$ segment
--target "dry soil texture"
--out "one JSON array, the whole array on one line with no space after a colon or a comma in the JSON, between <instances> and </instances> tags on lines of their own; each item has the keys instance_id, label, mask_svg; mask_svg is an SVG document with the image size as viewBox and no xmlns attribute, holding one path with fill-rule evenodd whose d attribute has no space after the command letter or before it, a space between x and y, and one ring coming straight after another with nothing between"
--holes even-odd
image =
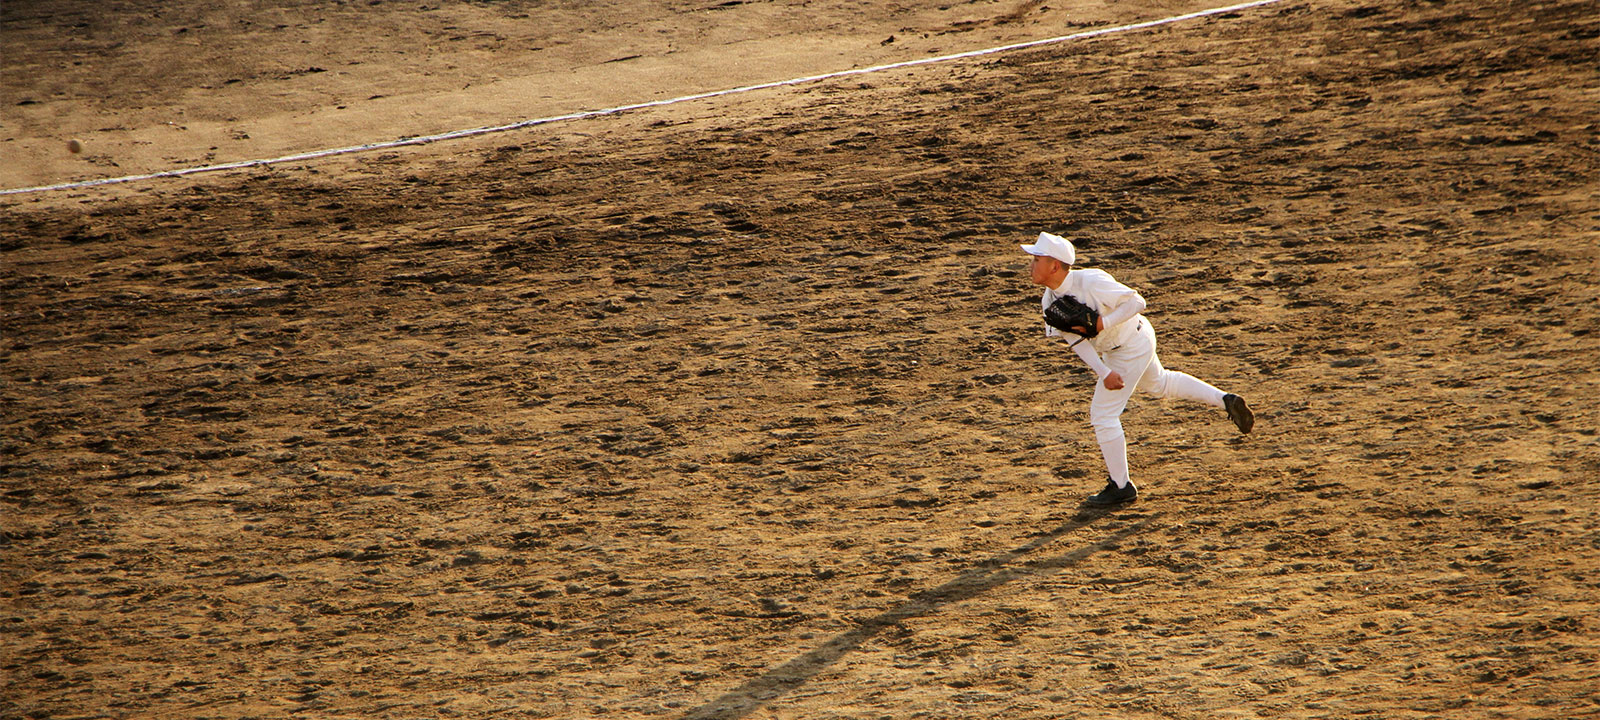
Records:
<instances>
[{"instance_id":1,"label":"dry soil texture","mask_svg":"<svg viewBox=\"0 0 1600 720\"><path fill-rule=\"evenodd\" d=\"M1571 718L1600 716L1600 338L1600 17L1592 2L1288 1L1225 16L1044 48L322 162L0 199L0 672L0 716L148 718ZM6 167L7 187L168 167L200 156L138 155L153 107L180 107L173 84L263 108L233 121L294 150L275 114L309 106L272 89L328 82L322 113L381 94L422 109L484 76L561 85L503 59L533 47L590 48L538 72L568 75L738 46L712 34L772 21L754 42L812 48L820 72L831 53L860 50L859 64L961 49L1200 8L1201 4L975 3L907 10L881 3L609 3L592 17L629 17L681 45L597 48L544 38L546 27L577 34L586 3L165 3L154 21L116 3L6 2L4 153L65 143L34 124L50 113L127 113L130 129L87 137L84 156ZM1046 229L1077 239L1085 266L1105 268L1147 297L1165 363L1249 396L1260 416L1247 437L1208 407L1138 398L1125 417L1141 500L1109 513L1078 505L1105 477L1085 414L1093 378L1065 346L1045 340L1019 244ZM248 49L223 73L159 65L175 36ZM78 61L105 83L79 97L46 87ZM282 41L355 16L314 55L295 56ZM662 91L750 80L735 62ZM479 35L460 18L494 18L501 40ZM372 107L371 124L405 134L404 120Z\"/></svg>"}]
</instances>

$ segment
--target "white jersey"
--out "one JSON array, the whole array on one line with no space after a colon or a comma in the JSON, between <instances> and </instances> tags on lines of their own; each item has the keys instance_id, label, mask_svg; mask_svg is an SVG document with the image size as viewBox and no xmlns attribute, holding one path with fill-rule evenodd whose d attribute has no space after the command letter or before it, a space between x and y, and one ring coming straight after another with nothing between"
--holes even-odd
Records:
<instances>
[{"instance_id":1,"label":"white jersey","mask_svg":"<svg viewBox=\"0 0 1600 720\"><path fill-rule=\"evenodd\" d=\"M1101 355L1128 342L1135 337L1144 319L1140 313L1145 308L1145 301L1137 291L1117 281L1107 272L1097 269L1076 269L1069 272L1059 288L1044 290L1041 302L1041 309L1047 308L1062 295L1070 295L1099 313L1105 326L1096 337L1086 341ZM1064 333L1046 324L1047 337L1059 337Z\"/></svg>"}]
</instances>

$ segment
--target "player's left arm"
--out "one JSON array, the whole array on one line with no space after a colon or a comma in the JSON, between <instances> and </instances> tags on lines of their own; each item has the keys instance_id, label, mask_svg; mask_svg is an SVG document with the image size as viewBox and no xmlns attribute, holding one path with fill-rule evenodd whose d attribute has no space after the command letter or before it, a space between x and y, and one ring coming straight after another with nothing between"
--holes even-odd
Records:
<instances>
[{"instance_id":1,"label":"player's left arm","mask_svg":"<svg viewBox=\"0 0 1600 720\"><path fill-rule=\"evenodd\" d=\"M1144 311L1147 307L1147 302L1137 291L1115 280L1108 275L1103 275L1096 284L1092 291L1102 310L1098 329L1102 331L1116 326L1131 319Z\"/></svg>"}]
</instances>

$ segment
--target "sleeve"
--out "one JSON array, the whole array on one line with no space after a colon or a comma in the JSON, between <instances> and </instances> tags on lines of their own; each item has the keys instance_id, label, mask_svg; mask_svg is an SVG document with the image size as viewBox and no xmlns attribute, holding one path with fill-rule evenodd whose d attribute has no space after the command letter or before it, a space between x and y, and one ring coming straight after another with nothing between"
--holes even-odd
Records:
<instances>
[{"instance_id":1,"label":"sleeve","mask_svg":"<svg viewBox=\"0 0 1600 720\"><path fill-rule=\"evenodd\" d=\"M1047 309L1054 300L1054 295L1049 290L1045 290L1041 298L1041 311ZM1048 338L1054 338L1061 337L1063 333L1045 322L1045 336Z\"/></svg>"},{"instance_id":2,"label":"sleeve","mask_svg":"<svg viewBox=\"0 0 1600 720\"><path fill-rule=\"evenodd\" d=\"M1110 371L1101 359L1091 343L1081 339L1071 344L1072 348L1079 356L1100 378L1104 378Z\"/></svg>"},{"instance_id":3,"label":"sleeve","mask_svg":"<svg viewBox=\"0 0 1600 720\"><path fill-rule=\"evenodd\" d=\"M1102 323L1108 329L1127 321L1145 310L1147 305L1142 296L1135 291L1132 296L1117 306L1109 313L1102 315Z\"/></svg>"},{"instance_id":4,"label":"sleeve","mask_svg":"<svg viewBox=\"0 0 1600 720\"><path fill-rule=\"evenodd\" d=\"M1131 319L1146 309L1148 303L1137 291L1117 281L1108 274L1100 271L1094 278L1090 290L1101 309L1101 318L1104 328L1108 330Z\"/></svg>"}]
</instances>

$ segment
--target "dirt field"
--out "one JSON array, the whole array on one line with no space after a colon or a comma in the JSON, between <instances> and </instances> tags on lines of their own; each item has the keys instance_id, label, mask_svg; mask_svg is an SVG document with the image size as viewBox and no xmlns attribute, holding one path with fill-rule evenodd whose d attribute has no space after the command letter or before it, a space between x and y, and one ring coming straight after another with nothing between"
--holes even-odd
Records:
<instances>
[{"instance_id":1,"label":"dirt field","mask_svg":"<svg viewBox=\"0 0 1600 720\"><path fill-rule=\"evenodd\" d=\"M0 198L0 718L1600 718L1600 161L1600 21L1591 2L1288 1L1224 16L998 56L728 97L466 140L230 173ZM1207 8L1208 2L1048 3L667 2L254 3L10 1L1 6L0 189L148 172L476 126L1058 35ZM1144 292L1166 363L1248 396L1260 412L1255 433L1240 437L1218 410L1136 397L1125 419L1140 502L1108 513L1078 505L1105 477L1086 413L1093 377L1065 346L1045 340L1019 245L1046 229L1075 239L1082 259Z\"/></svg>"}]
</instances>

